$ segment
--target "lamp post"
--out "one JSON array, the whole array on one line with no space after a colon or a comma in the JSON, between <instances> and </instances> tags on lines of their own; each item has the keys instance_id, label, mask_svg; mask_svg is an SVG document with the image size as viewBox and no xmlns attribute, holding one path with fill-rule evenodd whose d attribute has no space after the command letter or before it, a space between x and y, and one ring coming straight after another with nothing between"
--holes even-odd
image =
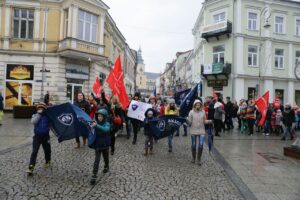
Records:
<instances>
[{"instance_id":1,"label":"lamp post","mask_svg":"<svg viewBox=\"0 0 300 200\"><path fill-rule=\"evenodd\" d=\"M262 30L261 25L262 19L261 21L262 15L263 14L268 14L264 16L265 20L263 27L266 29L267 29L272 26L269 24L269 20L271 16L271 13L268 6L266 6L261 10L260 15L259 33L260 42L259 49L259 63L258 80L258 84L256 90L257 88L257 96L261 95L260 94L260 90L261 74L261 67L262 63L261 54L261 50L263 45L262 36Z\"/></svg>"}]
</instances>

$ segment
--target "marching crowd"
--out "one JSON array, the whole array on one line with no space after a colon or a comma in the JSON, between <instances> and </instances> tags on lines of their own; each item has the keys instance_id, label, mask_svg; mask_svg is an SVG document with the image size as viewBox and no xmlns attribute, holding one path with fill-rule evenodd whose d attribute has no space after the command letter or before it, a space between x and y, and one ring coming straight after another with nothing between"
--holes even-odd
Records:
<instances>
[{"instance_id":1,"label":"marching crowd","mask_svg":"<svg viewBox=\"0 0 300 200\"><path fill-rule=\"evenodd\" d=\"M183 124L184 132L183 136L191 135L191 146L192 162L201 165L201 160L204 142L207 134L209 151L211 152L214 136L220 137L222 132L232 129L238 125L241 134L253 135L254 132L261 133L267 136L271 134L282 136L281 140L294 139L295 129L300 129L300 109L289 104L283 105L277 103L269 104L266 114L265 123L261 126L259 122L262 116L257 108L254 100L247 101L244 99L240 100L239 104L235 101L231 101L230 97L226 97L226 104L222 98L207 97L204 99L196 98L193 103L193 107L187 116L180 116L186 118L186 123ZM95 149L95 158L92 174L91 184L95 184L99 168L101 153L105 162L103 173L109 172L109 154L114 155L116 149L115 144L119 131L126 132L127 139L131 139L131 132L133 132L133 137L132 144L136 145L138 133L144 126L144 155L146 156L154 154L153 147L156 141L151 130L149 121L158 117L166 115L172 115L179 116L179 109L173 98L162 98L159 94L143 99L139 93L135 93L133 97L129 95L129 100L141 101L151 104L151 108L145 112L145 119L143 122L126 116L128 109L123 109L117 96L113 96L109 100L103 91L100 98L95 98L93 94L85 98L84 93L77 93L77 100L73 103L80 108L90 116L94 121L92 125L95 129L96 137L95 141L89 147ZM49 96L45 103L39 103L37 106L37 113L33 115L31 122L34 124L33 148L27 173L31 175L34 169L39 148L42 144L45 153L46 167L50 167L51 157L50 135L49 137L50 126L49 121L44 113L49 104ZM179 129L174 129L168 137L168 152L173 152L173 136L179 136ZM76 148L87 145L87 138L83 137L81 143L80 138L76 138Z\"/></svg>"}]
</instances>

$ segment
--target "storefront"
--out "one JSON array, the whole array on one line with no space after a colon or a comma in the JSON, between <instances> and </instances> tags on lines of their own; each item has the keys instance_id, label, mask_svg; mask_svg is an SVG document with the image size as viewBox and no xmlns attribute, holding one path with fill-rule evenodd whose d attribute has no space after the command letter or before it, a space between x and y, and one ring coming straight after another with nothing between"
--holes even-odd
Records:
<instances>
[{"instance_id":1,"label":"storefront","mask_svg":"<svg viewBox=\"0 0 300 200\"><path fill-rule=\"evenodd\" d=\"M295 101L296 105L300 106L300 90L296 90L295 93Z\"/></svg>"},{"instance_id":2,"label":"storefront","mask_svg":"<svg viewBox=\"0 0 300 200\"><path fill-rule=\"evenodd\" d=\"M34 88L34 66L32 65L9 64L7 64L6 68L5 87L5 94L4 107L7 109L11 109L16 105L32 105L32 101Z\"/></svg>"}]
</instances>

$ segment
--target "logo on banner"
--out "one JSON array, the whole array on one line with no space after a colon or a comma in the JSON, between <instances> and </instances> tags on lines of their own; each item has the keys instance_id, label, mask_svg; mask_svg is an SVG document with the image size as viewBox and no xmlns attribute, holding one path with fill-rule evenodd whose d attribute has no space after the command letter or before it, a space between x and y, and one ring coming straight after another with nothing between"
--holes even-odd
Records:
<instances>
[{"instance_id":1,"label":"logo on banner","mask_svg":"<svg viewBox=\"0 0 300 200\"><path fill-rule=\"evenodd\" d=\"M72 125L73 121L73 117L72 114L66 114L64 113L58 117L58 120L63 124L67 126L68 126Z\"/></svg>"},{"instance_id":2,"label":"logo on banner","mask_svg":"<svg viewBox=\"0 0 300 200\"><path fill-rule=\"evenodd\" d=\"M135 111L138 107L138 105L134 104L132 106L133 111Z\"/></svg>"},{"instance_id":3,"label":"logo on banner","mask_svg":"<svg viewBox=\"0 0 300 200\"><path fill-rule=\"evenodd\" d=\"M160 131L164 131L165 129L165 122L166 121L162 120L158 122L158 127Z\"/></svg>"}]
</instances>

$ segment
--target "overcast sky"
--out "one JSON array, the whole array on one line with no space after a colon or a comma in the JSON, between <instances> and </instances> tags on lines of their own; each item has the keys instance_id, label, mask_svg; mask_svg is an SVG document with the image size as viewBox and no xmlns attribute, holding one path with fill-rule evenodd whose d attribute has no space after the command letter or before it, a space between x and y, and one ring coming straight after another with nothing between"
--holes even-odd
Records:
<instances>
[{"instance_id":1,"label":"overcast sky","mask_svg":"<svg viewBox=\"0 0 300 200\"><path fill-rule=\"evenodd\" d=\"M137 50L141 46L146 67L146 71L155 72L159 72L163 71L166 63L172 61L175 57L176 52L189 50L193 48L193 42L192 29L199 13L200 12L203 0L103 0L110 8L109 12L113 18L121 32L125 36L126 40L130 47Z\"/></svg>"}]
</instances>

